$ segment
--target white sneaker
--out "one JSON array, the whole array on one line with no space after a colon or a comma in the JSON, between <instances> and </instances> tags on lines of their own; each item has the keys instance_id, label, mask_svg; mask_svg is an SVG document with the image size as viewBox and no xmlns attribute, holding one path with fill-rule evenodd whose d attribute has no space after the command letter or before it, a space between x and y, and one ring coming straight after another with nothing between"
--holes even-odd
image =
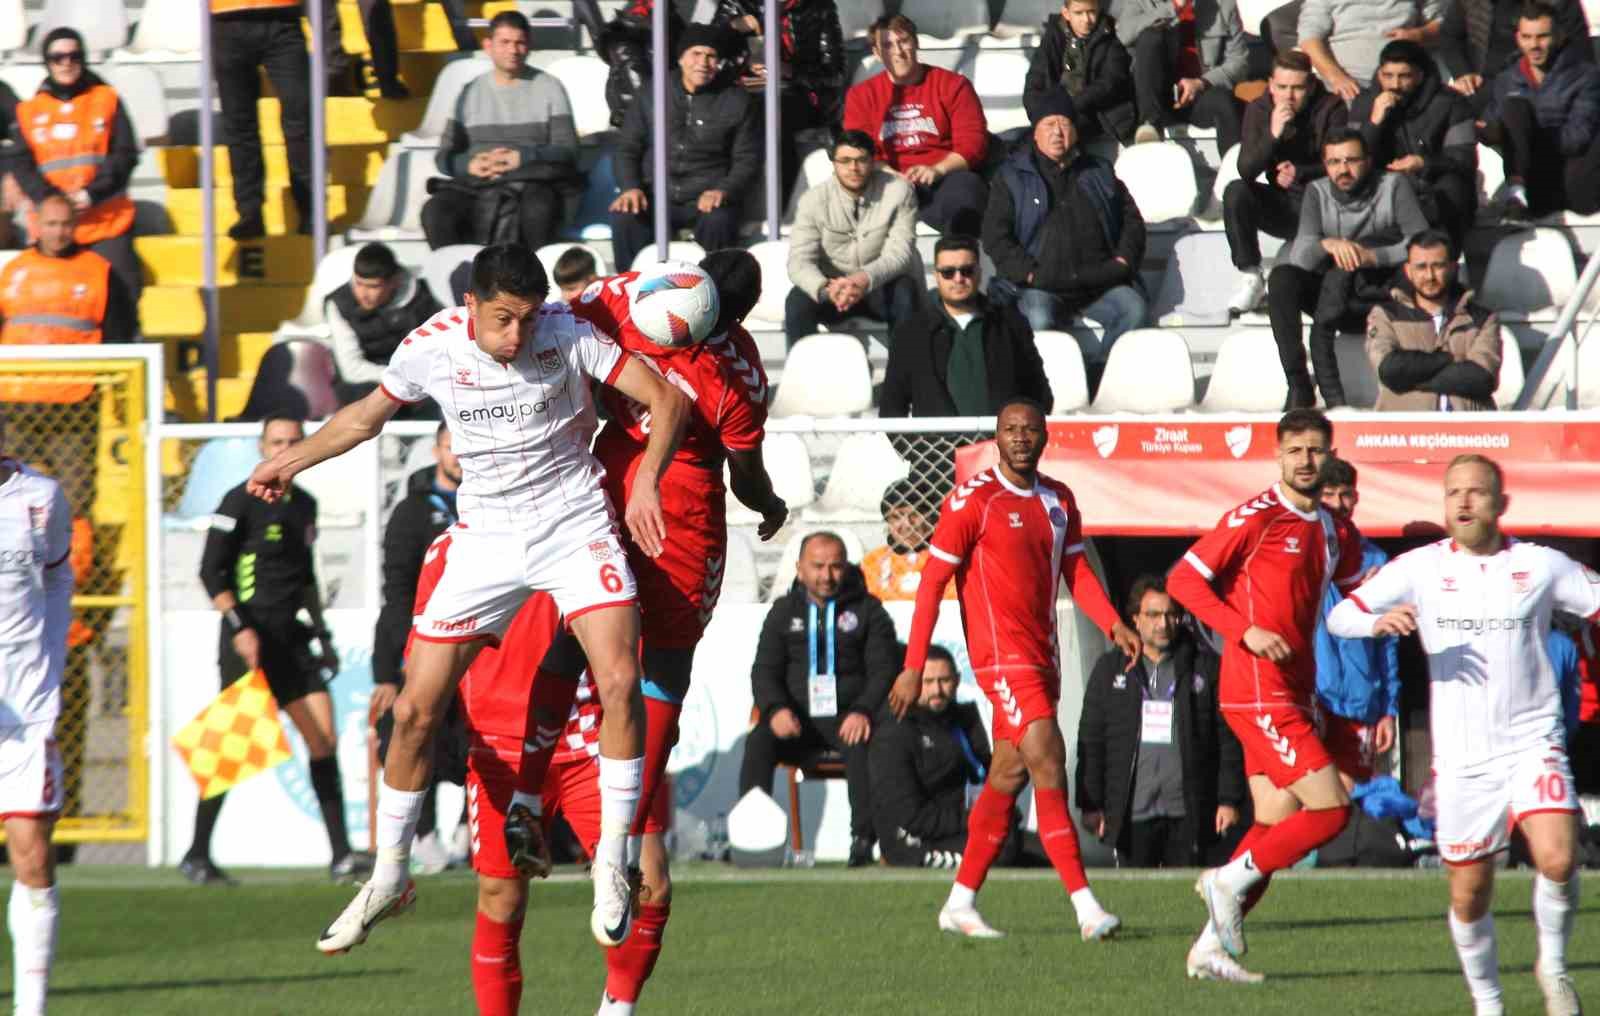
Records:
<instances>
[{"instance_id":1,"label":"white sneaker","mask_svg":"<svg viewBox=\"0 0 1600 1016\"><path fill-rule=\"evenodd\" d=\"M416 838L413 844L410 857L411 873L425 876L437 874L445 870L449 865L448 853L437 831Z\"/></svg>"},{"instance_id":2,"label":"white sneaker","mask_svg":"<svg viewBox=\"0 0 1600 1016\"><path fill-rule=\"evenodd\" d=\"M624 943L630 931L632 915L632 888L626 872L603 860L595 860L591 867L594 892L594 901L591 916L591 930L597 942L603 947L612 948Z\"/></svg>"},{"instance_id":3,"label":"white sneaker","mask_svg":"<svg viewBox=\"0 0 1600 1016\"><path fill-rule=\"evenodd\" d=\"M1004 933L988 925L975 908L953 908L946 906L939 912L938 923L940 930L978 939L997 939L1005 937Z\"/></svg>"},{"instance_id":4,"label":"white sneaker","mask_svg":"<svg viewBox=\"0 0 1600 1016\"><path fill-rule=\"evenodd\" d=\"M1144 144L1157 142L1163 139L1160 130L1153 124L1146 122L1140 124L1135 131L1134 144Z\"/></svg>"},{"instance_id":5,"label":"white sneaker","mask_svg":"<svg viewBox=\"0 0 1600 1016\"><path fill-rule=\"evenodd\" d=\"M416 890L414 881L408 880L404 886L395 890L381 890L371 881L361 885L354 899L322 933L317 944L319 950L328 955L342 954L365 942L372 928L380 921L409 912L415 906Z\"/></svg>"},{"instance_id":6,"label":"white sneaker","mask_svg":"<svg viewBox=\"0 0 1600 1016\"><path fill-rule=\"evenodd\" d=\"M1582 1007L1571 977L1566 973L1547 975L1536 966L1535 975L1545 999L1545 1009L1547 1016L1582 1016Z\"/></svg>"},{"instance_id":7,"label":"white sneaker","mask_svg":"<svg viewBox=\"0 0 1600 1016\"><path fill-rule=\"evenodd\" d=\"M1234 958L1242 957L1247 951L1243 929L1243 914L1241 900L1217 882L1218 869L1213 868L1203 871L1195 885L1195 890L1205 903L1212 923L1224 950Z\"/></svg>"},{"instance_id":8,"label":"white sneaker","mask_svg":"<svg viewBox=\"0 0 1600 1016\"><path fill-rule=\"evenodd\" d=\"M1243 314L1255 310L1261 303L1266 294L1266 281L1259 270L1247 270L1241 272L1241 281L1239 286L1229 298L1228 309L1234 314Z\"/></svg>"},{"instance_id":9,"label":"white sneaker","mask_svg":"<svg viewBox=\"0 0 1600 1016\"><path fill-rule=\"evenodd\" d=\"M1102 912L1100 916L1093 921L1080 925L1080 934L1083 941L1097 941L1109 939L1115 935L1121 925L1120 919L1114 915Z\"/></svg>"},{"instance_id":10,"label":"white sneaker","mask_svg":"<svg viewBox=\"0 0 1600 1016\"><path fill-rule=\"evenodd\" d=\"M1244 984L1258 984L1265 980L1264 975L1248 971L1224 951L1216 948L1206 948L1197 943L1189 951L1186 962L1187 976L1194 979Z\"/></svg>"}]
</instances>

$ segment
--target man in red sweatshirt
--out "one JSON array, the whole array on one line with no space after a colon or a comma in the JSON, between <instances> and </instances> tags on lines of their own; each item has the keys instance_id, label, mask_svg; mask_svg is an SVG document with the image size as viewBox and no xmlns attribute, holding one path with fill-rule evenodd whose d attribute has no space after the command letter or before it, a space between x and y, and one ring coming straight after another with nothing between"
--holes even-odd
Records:
<instances>
[{"instance_id":1,"label":"man in red sweatshirt","mask_svg":"<svg viewBox=\"0 0 1600 1016\"><path fill-rule=\"evenodd\" d=\"M843 121L844 130L861 130L876 140L877 159L916 187L920 220L941 232L979 235L988 191L979 173L989 145L985 114L970 81L958 73L919 63L916 26L907 16L895 15L881 18L869 29L874 51L885 70L848 90Z\"/></svg>"}]
</instances>

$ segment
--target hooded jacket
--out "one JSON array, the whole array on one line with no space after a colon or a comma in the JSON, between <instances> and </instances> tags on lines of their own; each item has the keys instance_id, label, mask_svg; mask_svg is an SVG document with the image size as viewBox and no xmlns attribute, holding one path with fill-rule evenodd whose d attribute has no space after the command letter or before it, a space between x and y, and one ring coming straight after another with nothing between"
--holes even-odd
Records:
<instances>
[{"instance_id":1,"label":"hooded jacket","mask_svg":"<svg viewBox=\"0 0 1600 1016\"><path fill-rule=\"evenodd\" d=\"M867 593L860 569L850 564L833 601L835 613L833 634L839 717L854 711L872 718L884 701L900 666L900 646L893 623L881 602ZM773 603L760 633L751 672L753 699L765 723L777 709L788 708L801 716L808 715L810 662L807 640L811 633L808 593L797 578L787 593ZM816 654L819 668L826 665L825 608L817 607Z\"/></svg>"},{"instance_id":2,"label":"hooded jacket","mask_svg":"<svg viewBox=\"0 0 1600 1016\"><path fill-rule=\"evenodd\" d=\"M1524 72L1522 59L1515 61L1499 73L1492 82L1490 100L1482 118L1490 124L1501 119L1506 101L1514 96L1532 103L1537 124L1542 130L1558 132L1561 155L1571 157L1585 153L1600 128L1600 69L1580 55L1585 41L1565 44L1556 52L1543 82L1536 86Z\"/></svg>"},{"instance_id":3,"label":"hooded jacket","mask_svg":"<svg viewBox=\"0 0 1600 1016\"><path fill-rule=\"evenodd\" d=\"M1502 348L1497 313L1474 302L1472 290L1456 290L1442 329L1436 332L1432 316L1417 306L1411 288L1394 288L1391 300L1374 307L1369 316L1365 349L1381 383L1375 410L1382 411L1437 411L1441 394L1449 397L1451 410L1495 410L1493 394L1498 384Z\"/></svg>"},{"instance_id":4,"label":"hooded jacket","mask_svg":"<svg viewBox=\"0 0 1600 1016\"><path fill-rule=\"evenodd\" d=\"M1417 155L1425 160L1419 177L1426 183L1447 175L1456 175L1470 185L1475 185L1477 162L1476 154L1477 142L1471 105L1465 97L1444 85L1431 62L1422 68L1422 79L1418 87L1390 111L1380 126L1370 123L1373 106L1382 89L1374 84L1363 90L1352 103L1348 122L1360 129L1375 167L1382 167L1401 157Z\"/></svg>"},{"instance_id":5,"label":"hooded jacket","mask_svg":"<svg viewBox=\"0 0 1600 1016\"><path fill-rule=\"evenodd\" d=\"M1308 271L1320 271L1332 265L1332 258L1320 244L1325 239L1352 240L1374 251L1378 268L1393 268L1405 260L1407 239L1429 228L1410 181L1403 174L1387 173L1378 168L1369 168L1367 176L1349 194L1339 191L1328 177L1314 181L1307 189L1302 205L1299 226L1289 254L1293 264Z\"/></svg>"},{"instance_id":6,"label":"hooded jacket","mask_svg":"<svg viewBox=\"0 0 1600 1016\"><path fill-rule=\"evenodd\" d=\"M1093 117L1106 133L1124 142L1131 142L1137 120L1130 55L1117 37L1115 19L1104 15L1084 43L1087 56L1084 89L1071 98L1082 118ZM1058 13L1043 23L1039 42L1031 59L1023 90L1023 104L1030 122L1036 123L1043 116L1039 105L1044 96L1057 89L1062 89L1069 29Z\"/></svg>"},{"instance_id":7,"label":"hooded jacket","mask_svg":"<svg viewBox=\"0 0 1600 1016\"><path fill-rule=\"evenodd\" d=\"M1326 175L1322 160L1322 144L1329 132L1347 122L1347 108L1340 98L1325 90L1318 79L1312 75L1306 104L1286 127L1281 137L1274 138L1270 130L1273 105L1270 89L1246 105L1242 121L1238 166L1240 178L1249 182L1264 174L1269 186L1278 187L1273 169L1280 162L1291 162L1296 168L1294 185L1287 189L1290 194L1300 194L1313 181Z\"/></svg>"}]
</instances>

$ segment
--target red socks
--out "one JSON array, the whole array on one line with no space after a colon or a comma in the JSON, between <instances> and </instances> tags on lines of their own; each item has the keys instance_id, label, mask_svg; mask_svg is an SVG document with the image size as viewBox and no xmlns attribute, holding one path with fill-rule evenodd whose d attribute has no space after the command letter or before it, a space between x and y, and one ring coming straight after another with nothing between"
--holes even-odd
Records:
<instances>
[{"instance_id":1,"label":"red socks","mask_svg":"<svg viewBox=\"0 0 1600 1016\"><path fill-rule=\"evenodd\" d=\"M1348 804L1334 808L1317 810L1301 809L1282 822L1271 827L1249 848L1255 868L1266 875L1291 866L1313 850L1337 836L1348 820L1351 808Z\"/></svg>"},{"instance_id":2,"label":"red socks","mask_svg":"<svg viewBox=\"0 0 1600 1016\"><path fill-rule=\"evenodd\" d=\"M645 696L646 733L640 797L637 811L630 831L634 835L643 834L646 819L650 813L654 797L665 775L669 757L678 737L678 722L682 709L682 705Z\"/></svg>"},{"instance_id":3,"label":"red socks","mask_svg":"<svg viewBox=\"0 0 1600 1016\"><path fill-rule=\"evenodd\" d=\"M529 700L524 740L535 747L531 753L525 749L521 767L518 772L518 789L525 794L542 795L546 776L562 732L566 726L576 694L577 682L564 676L540 669L536 673Z\"/></svg>"},{"instance_id":4,"label":"red socks","mask_svg":"<svg viewBox=\"0 0 1600 1016\"><path fill-rule=\"evenodd\" d=\"M1253 846L1274 827L1257 822L1248 829L1229 859L1235 859L1254 847ZM1271 882L1271 874L1265 874L1262 880L1249 889L1243 899L1242 904L1243 913L1248 915L1265 893Z\"/></svg>"},{"instance_id":5,"label":"red socks","mask_svg":"<svg viewBox=\"0 0 1600 1016\"><path fill-rule=\"evenodd\" d=\"M1034 800L1041 843L1069 895L1088 886L1081 859L1078 839L1069 812L1065 788L1046 789L1035 786Z\"/></svg>"},{"instance_id":6,"label":"red socks","mask_svg":"<svg viewBox=\"0 0 1600 1016\"><path fill-rule=\"evenodd\" d=\"M975 892L982 887L988 872L1002 848L1008 833L1014 797L1002 794L985 783L968 816L968 836L955 882Z\"/></svg>"},{"instance_id":7,"label":"red socks","mask_svg":"<svg viewBox=\"0 0 1600 1016\"><path fill-rule=\"evenodd\" d=\"M471 954L471 975L479 1016L517 1016L522 988L522 974L520 966L519 941L523 925L522 920L501 924L479 911L476 915L476 925Z\"/></svg>"},{"instance_id":8,"label":"red socks","mask_svg":"<svg viewBox=\"0 0 1600 1016\"><path fill-rule=\"evenodd\" d=\"M637 1002L644 984L652 974L661 950L665 927L670 915L670 904L647 904L641 904L640 912L626 941L619 947L604 950L608 973L605 991L611 998L624 1002Z\"/></svg>"}]
</instances>

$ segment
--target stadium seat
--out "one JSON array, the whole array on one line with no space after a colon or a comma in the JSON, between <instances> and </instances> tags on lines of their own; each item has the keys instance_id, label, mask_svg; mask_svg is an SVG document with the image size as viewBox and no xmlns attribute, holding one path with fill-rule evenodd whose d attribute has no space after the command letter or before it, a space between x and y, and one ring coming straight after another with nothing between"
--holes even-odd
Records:
<instances>
[{"instance_id":1,"label":"stadium seat","mask_svg":"<svg viewBox=\"0 0 1600 1016\"><path fill-rule=\"evenodd\" d=\"M45 71L42 64L12 64L0 67L0 80L10 87L20 101L34 96L45 77Z\"/></svg>"},{"instance_id":2,"label":"stadium seat","mask_svg":"<svg viewBox=\"0 0 1600 1016\"><path fill-rule=\"evenodd\" d=\"M951 39L974 32L987 32L990 22L989 0L903 0L899 5L899 13L908 17L916 23L919 34L942 39ZM1019 93L1021 82L1020 77L1017 83Z\"/></svg>"},{"instance_id":3,"label":"stadium seat","mask_svg":"<svg viewBox=\"0 0 1600 1016\"><path fill-rule=\"evenodd\" d=\"M1194 378L1190 349L1183 335L1173 330L1145 328L1125 332L1113 346L1093 408L1094 412L1162 413L1190 409L1194 401Z\"/></svg>"},{"instance_id":4,"label":"stadium seat","mask_svg":"<svg viewBox=\"0 0 1600 1016\"><path fill-rule=\"evenodd\" d=\"M767 595L769 601L779 598L789 590L794 580L801 546L807 536L817 532L826 531L835 533L844 542L847 560L859 564L866 552L861 540L852 529L844 528L831 528L827 525L809 524L795 528L785 546L775 571L775 580Z\"/></svg>"},{"instance_id":5,"label":"stadium seat","mask_svg":"<svg viewBox=\"0 0 1600 1016\"><path fill-rule=\"evenodd\" d=\"M1570 299L1576 287L1576 273L1570 244L1561 232L1547 227L1513 232L1500 238L1492 250L1478 297L1488 306L1500 311L1526 314L1561 307Z\"/></svg>"},{"instance_id":6,"label":"stadium seat","mask_svg":"<svg viewBox=\"0 0 1600 1016\"><path fill-rule=\"evenodd\" d=\"M204 22L200 6L188 0L145 0L131 38L126 47L115 54L114 59L131 59L143 62L172 61L193 61L198 59Z\"/></svg>"},{"instance_id":7,"label":"stadium seat","mask_svg":"<svg viewBox=\"0 0 1600 1016\"><path fill-rule=\"evenodd\" d=\"M540 247L535 253L551 280L552 292L556 292L553 276L556 262L566 251L574 247L579 247L589 252L595 261L597 275L604 276L610 274L605 256L593 244L565 242L560 242Z\"/></svg>"},{"instance_id":8,"label":"stadium seat","mask_svg":"<svg viewBox=\"0 0 1600 1016\"><path fill-rule=\"evenodd\" d=\"M340 404L333 387L336 369L331 350L323 343L308 339L293 339L274 343L262 357L244 409L235 420L257 422L269 415L286 414L308 420L324 419L339 409Z\"/></svg>"},{"instance_id":9,"label":"stadium seat","mask_svg":"<svg viewBox=\"0 0 1600 1016\"><path fill-rule=\"evenodd\" d=\"M392 145L359 222L347 234L352 241L369 240L422 239L420 215L422 206L428 198L427 184L430 179L441 176L434 162L436 149L409 148Z\"/></svg>"},{"instance_id":10,"label":"stadium seat","mask_svg":"<svg viewBox=\"0 0 1600 1016\"><path fill-rule=\"evenodd\" d=\"M245 480L261 459L257 439L253 437L209 439L201 447L189 467L182 496L174 513L181 518L194 519L212 514L228 490Z\"/></svg>"},{"instance_id":11,"label":"stadium seat","mask_svg":"<svg viewBox=\"0 0 1600 1016\"><path fill-rule=\"evenodd\" d=\"M33 48L37 50L39 42L56 27L72 27L82 35L85 47L91 55L107 53L124 45L129 39L129 25L127 17L127 5L121 0L47 0L42 17L35 29Z\"/></svg>"},{"instance_id":12,"label":"stadium seat","mask_svg":"<svg viewBox=\"0 0 1600 1016\"><path fill-rule=\"evenodd\" d=\"M611 238L608 207L618 194L618 188L614 176L612 155L608 152L600 157L588 171L571 232L564 235L588 241L607 240ZM621 271L621 265L613 267Z\"/></svg>"},{"instance_id":13,"label":"stadium seat","mask_svg":"<svg viewBox=\"0 0 1600 1016\"><path fill-rule=\"evenodd\" d=\"M1046 21L1057 15L1062 6L1054 0L1005 0L1004 5L995 28L996 34L1004 31L1012 33L1038 33Z\"/></svg>"},{"instance_id":14,"label":"stadium seat","mask_svg":"<svg viewBox=\"0 0 1600 1016\"><path fill-rule=\"evenodd\" d=\"M436 300L446 307L452 306L455 302L450 282L451 275L461 263L471 260L483 246L475 244L455 244L428 251L421 268L421 275Z\"/></svg>"},{"instance_id":15,"label":"stadium seat","mask_svg":"<svg viewBox=\"0 0 1600 1016\"><path fill-rule=\"evenodd\" d=\"M165 143L169 128L169 112L161 79L152 68L136 64L107 63L96 68L96 72L117 91L119 99L125 109L140 145Z\"/></svg>"},{"instance_id":16,"label":"stadium seat","mask_svg":"<svg viewBox=\"0 0 1600 1016\"><path fill-rule=\"evenodd\" d=\"M1477 173L1479 189L1479 208L1487 208L1504 182L1504 164L1502 156L1495 149L1480 143L1477 147Z\"/></svg>"},{"instance_id":17,"label":"stadium seat","mask_svg":"<svg viewBox=\"0 0 1600 1016\"><path fill-rule=\"evenodd\" d=\"M738 531L729 531L719 604L753 604L761 602L760 589L760 579L754 551L749 537Z\"/></svg>"},{"instance_id":18,"label":"stadium seat","mask_svg":"<svg viewBox=\"0 0 1600 1016\"><path fill-rule=\"evenodd\" d=\"M791 512L809 505L816 499L815 484L809 452L799 434L780 432L767 434L762 444L763 458L776 491L784 500Z\"/></svg>"},{"instance_id":19,"label":"stadium seat","mask_svg":"<svg viewBox=\"0 0 1600 1016\"><path fill-rule=\"evenodd\" d=\"M1222 215L1224 194L1228 185L1239 178L1238 164L1239 148L1237 143L1221 156L1220 165L1212 186L1209 200L1204 208L1198 213L1201 218L1212 220L1220 219Z\"/></svg>"},{"instance_id":20,"label":"stadium seat","mask_svg":"<svg viewBox=\"0 0 1600 1016\"><path fill-rule=\"evenodd\" d=\"M1520 396L1526 380L1521 348L1514 333L1508 327L1502 326L1500 332L1502 360L1496 389L1493 396L1496 407L1506 409L1513 407Z\"/></svg>"},{"instance_id":21,"label":"stadium seat","mask_svg":"<svg viewBox=\"0 0 1600 1016\"><path fill-rule=\"evenodd\" d=\"M1376 403L1380 388L1380 383L1375 368L1366 353L1364 332L1340 334L1333 344L1347 404L1353 408L1372 408Z\"/></svg>"},{"instance_id":22,"label":"stadium seat","mask_svg":"<svg viewBox=\"0 0 1600 1016\"><path fill-rule=\"evenodd\" d=\"M1251 35L1259 36L1263 34L1263 22L1267 15L1288 4L1292 0L1242 0L1238 9L1243 30Z\"/></svg>"},{"instance_id":23,"label":"stadium seat","mask_svg":"<svg viewBox=\"0 0 1600 1016\"><path fill-rule=\"evenodd\" d=\"M298 315L286 323L296 329L309 329L321 326L325 324L324 302L331 293L350 280L356 254L361 247L357 243L330 251L324 256L317 266L312 283L307 292L306 301Z\"/></svg>"},{"instance_id":24,"label":"stadium seat","mask_svg":"<svg viewBox=\"0 0 1600 1016\"><path fill-rule=\"evenodd\" d=\"M576 129L580 138L611 131L610 111L606 98L606 87L610 68L600 57L584 55L561 56L543 68L562 82L573 111Z\"/></svg>"},{"instance_id":25,"label":"stadium seat","mask_svg":"<svg viewBox=\"0 0 1600 1016\"><path fill-rule=\"evenodd\" d=\"M1034 341L1042 360L1052 393L1052 405L1050 409L1052 415L1075 411L1083 408L1089 401L1086 376L1081 349L1076 339L1066 331L1042 330L1034 334Z\"/></svg>"},{"instance_id":26,"label":"stadium seat","mask_svg":"<svg viewBox=\"0 0 1600 1016\"><path fill-rule=\"evenodd\" d=\"M668 243L667 259L697 264L705 257L706 252L700 245L691 241L679 241L673 240ZM638 271L653 265L659 260L656 245L652 242L643 247L632 262L629 270Z\"/></svg>"},{"instance_id":27,"label":"stadium seat","mask_svg":"<svg viewBox=\"0 0 1600 1016\"><path fill-rule=\"evenodd\" d=\"M401 136L400 143L406 147L423 148L436 148L440 143L446 124L453 114L459 96L468 82L490 71L492 67L486 55L480 53L468 58L457 59L446 63L435 79L429 96L429 100L421 121L417 127Z\"/></svg>"},{"instance_id":28,"label":"stadium seat","mask_svg":"<svg viewBox=\"0 0 1600 1016\"><path fill-rule=\"evenodd\" d=\"M0 53L21 49L26 45L28 24L23 0L0 0Z\"/></svg>"},{"instance_id":29,"label":"stadium seat","mask_svg":"<svg viewBox=\"0 0 1600 1016\"><path fill-rule=\"evenodd\" d=\"M1600 408L1600 341L1586 341L1579 345L1576 356L1578 373L1577 408L1582 409L1591 409Z\"/></svg>"},{"instance_id":30,"label":"stadium seat","mask_svg":"<svg viewBox=\"0 0 1600 1016\"><path fill-rule=\"evenodd\" d=\"M1222 339L1207 389L1199 408L1207 412L1269 412L1281 410L1287 400L1287 383L1278 359L1277 347L1270 329L1260 328L1232 332Z\"/></svg>"},{"instance_id":31,"label":"stadium seat","mask_svg":"<svg viewBox=\"0 0 1600 1016\"><path fill-rule=\"evenodd\" d=\"M754 256L760 265L762 286L760 298L750 314L751 321L780 325L784 322L784 308L791 285L787 271L789 244L787 240L771 240L759 242L749 247L749 253Z\"/></svg>"},{"instance_id":32,"label":"stadium seat","mask_svg":"<svg viewBox=\"0 0 1600 1016\"><path fill-rule=\"evenodd\" d=\"M1187 151L1175 142L1168 141L1136 145L1122 150L1116 160L1115 173L1128 189L1147 223L1158 223L1189 216L1194 209L1198 193L1193 164Z\"/></svg>"},{"instance_id":33,"label":"stadium seat","mask_svg":"<svg viewBox=\"0 0 1600 1016\"><path fill-rule=\"evenodd\" d=\"M782 376L770 404L769 413L774 418L800 415L825 417L855 415L870 408L872 395L870 367L860 339L845 333L826 333L804 337L795 342L784 361Z\"/></svg>"},{"instance_id":34,"label":"stadium seat","mask_svg":"<svg viewBox=\"0 0 1600 1016\"><path fill-rule=\"evenodd\" d=\"M807 512L807 518L876 522L881 516L879 509L883 494L889 484L904 478L909 474L909 466L895 450L887 436L881 433L858 433L845 436L836 454L823 493Z\"/></svg>"},{"instance_id":35,"label":"stadium seat","mask_svg":"<svg viewBox=\"0 0 1600 1016\"><path fill-rule=\"evenodd\" d=\"M787 839L788 821L782 808L762 788L756 787L744 795L727 814L727 831L731 860L737 867L776 867L783 864Z\"/></svg>"},{"instance_id":36,"label":"stadium seat","mask_svg":"<svg viewBox=\"0 0 1600 1016\"><path fill-rule=\"evenodd\" d=\"M856 36L865 34L875 20L884 13L882 0L852 0L839 7L838 15L843 36L847 41Z\"/></svg>"},{"instance_id":37,"label":"stadium seat","mask_svg":"<svg viewBox=\"0 0 1600 1016\"><path fill-rule=\"evenodd\" d=\"M809 189L826 181L833 175L833 167L829 150L825 147L811 151L803 160L792 189L786 214L786 220L792 222L795 216L801 195Z\"/></svg>"},{"instance_id":38,"label":"stadium seat","mask_svg":"<svg viewBox=\"0 0 1600 1016\"><path fill-rule=\"evenodd\" d=\"M991 133L998 133L1029 125L1029 120L1022 104L1021 89L1028 72L1029 59L1018 51L980 49L973 58L968 75L983 106L988 128Z\"/></svg>"}]
</instances>

